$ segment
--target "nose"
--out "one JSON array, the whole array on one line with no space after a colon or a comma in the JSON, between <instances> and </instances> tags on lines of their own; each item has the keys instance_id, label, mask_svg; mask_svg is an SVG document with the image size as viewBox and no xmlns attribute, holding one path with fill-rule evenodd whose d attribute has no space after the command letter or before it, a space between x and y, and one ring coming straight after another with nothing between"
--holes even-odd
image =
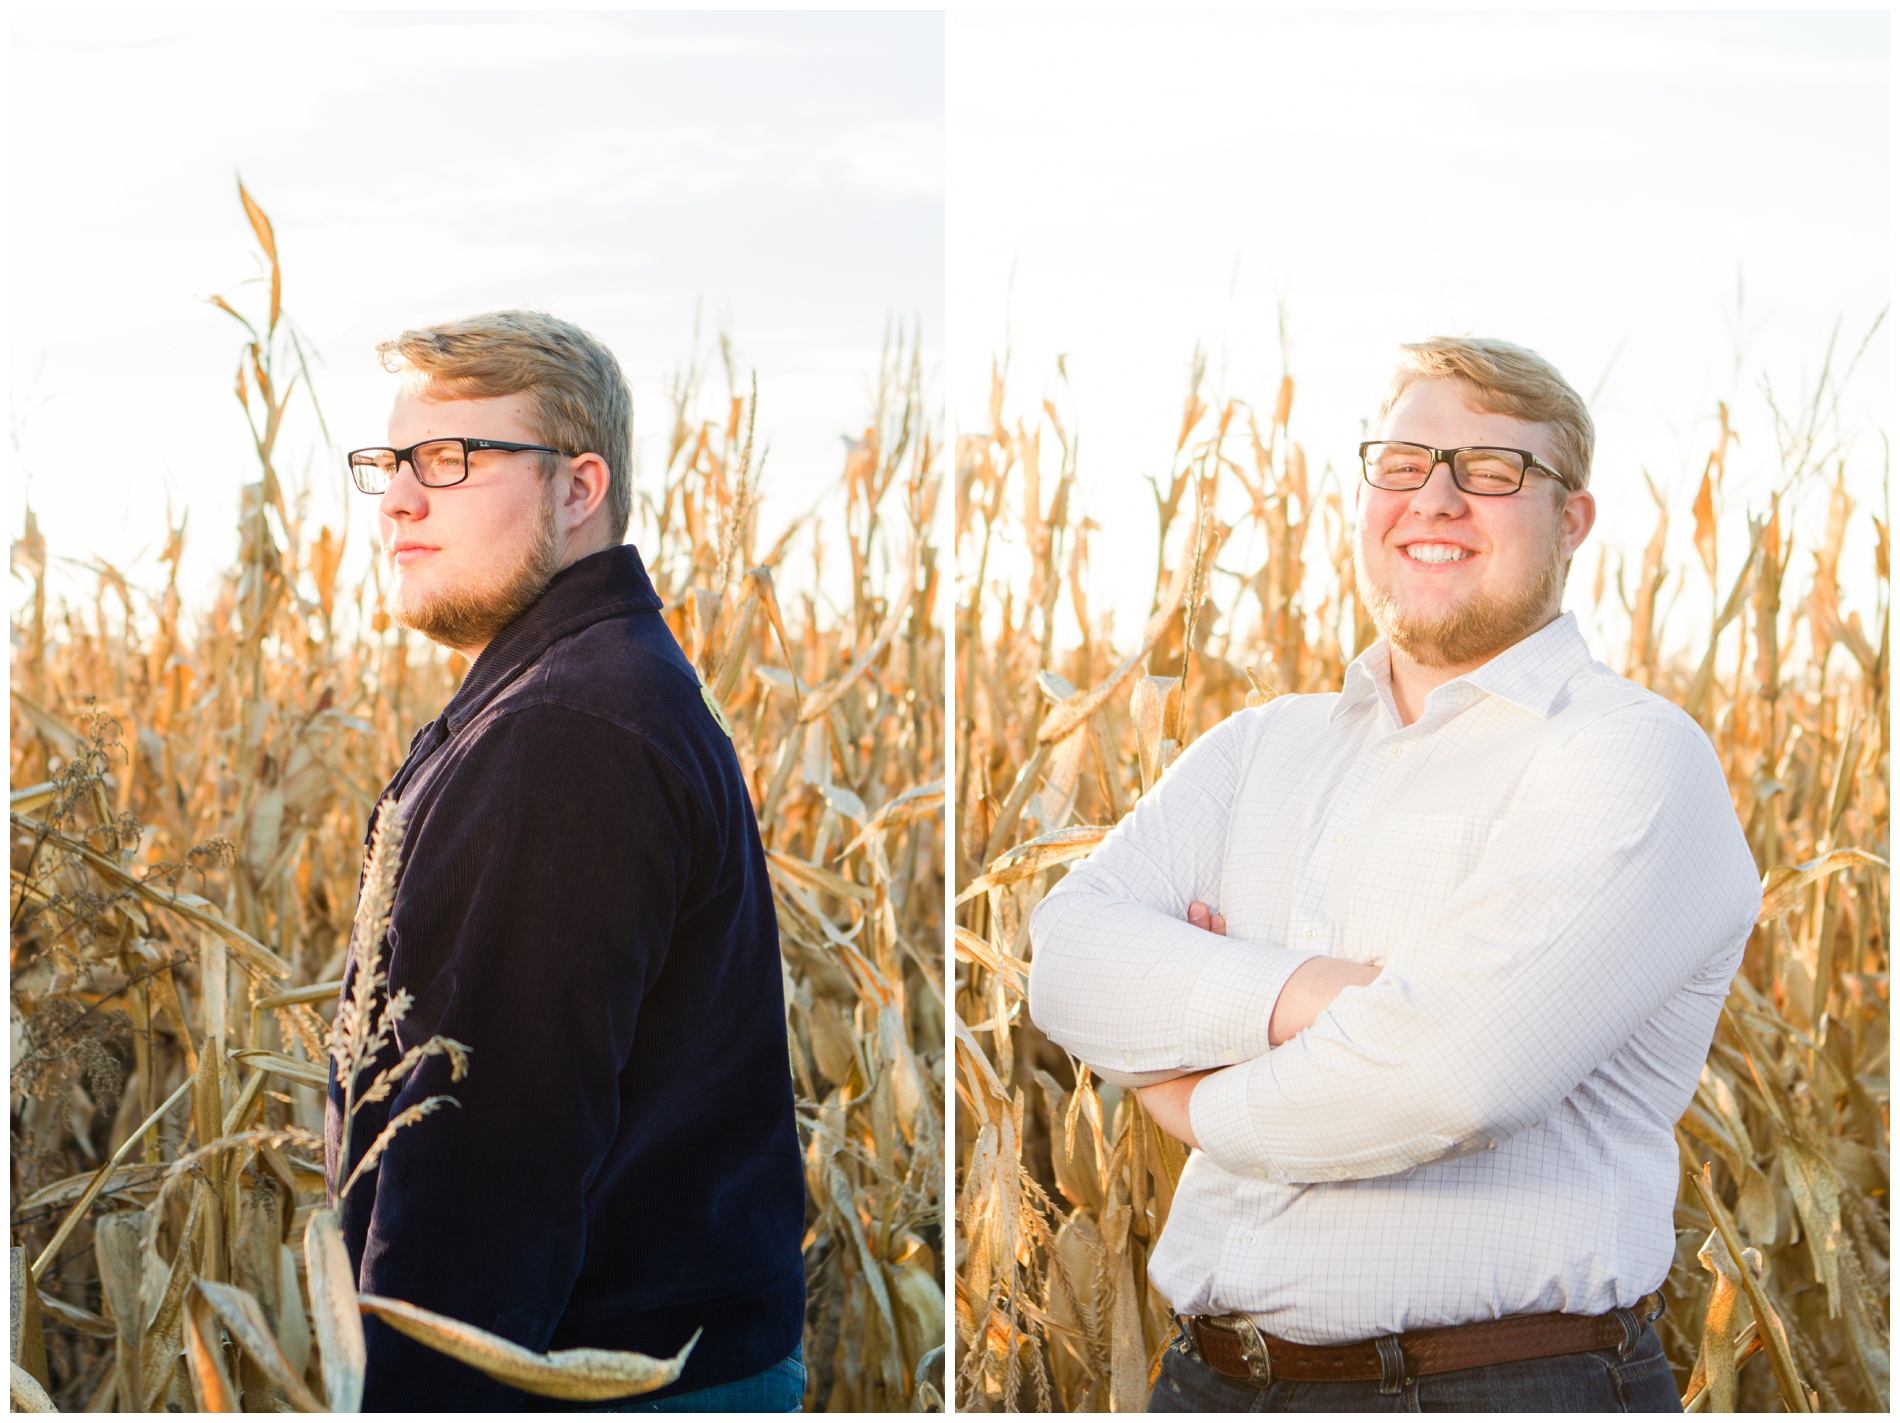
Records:
<instances>
[{"instance_id":1,"label":"nose","mask_svg":"<svg viewBox=\"0 0 1900 1423\"><path fill-rule=\"evenodd\" d=\"M1465 511L1467 496L1457 487L1448 461L1439 460L1432 468L1424 485L1410 493L1408 506L1411 512L1425 516L1455 517Z\"/></svg>"},{"instance_id":2,"label":"nose","mask_svg":"<svg viewBox=\"0 0 1900 1423\"><path fill-rule=\"evenodd\" d=\"M407 460L399 463L386 490L379 498L379 512L383 518L394 520L420 517L427 512L427 490L416 478L413 468Z\"/></svg>"}]
</instances>

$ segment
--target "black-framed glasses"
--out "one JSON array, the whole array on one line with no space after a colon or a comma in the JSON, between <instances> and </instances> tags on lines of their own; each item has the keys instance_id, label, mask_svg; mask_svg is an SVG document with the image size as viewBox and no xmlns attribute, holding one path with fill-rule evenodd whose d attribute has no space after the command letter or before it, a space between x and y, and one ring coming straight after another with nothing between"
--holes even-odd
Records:
<instances>
[{"instance_id":1,"label":"black-framed glasses","mask_svg":"<svg viewBox=\"0 0 1900 1423\"><path fill-rule=\"evenodd\" d=\"M569 452L541 445L464 437L445 437L424 441L404 449L375 447L353 450L346 457L353 482L360 491L370 495L386 492L402 463L409 463L419 483L435 489L462 483L479 463L478 456L486 452L533 452L571 457Z\"/></svg>"},{"instance_id":2,"label":"black-framed glasses","mask_svg":"<svg viewBox=\"0 0 1900 1423\"><path fill-rule=\"evenodd\" d=\"M1367 441L1359 446L1364 478L1372 487L1389 491L1410 491L1422 488L1440 463L1449 465L1455 486L1467 494L1482 496L1506 496L1520 490L1528 473L1534 470L1574 489L1572 481L1527 450L1482 446L1442 449L1398 441Z\"/></svg>"}]
</instances>

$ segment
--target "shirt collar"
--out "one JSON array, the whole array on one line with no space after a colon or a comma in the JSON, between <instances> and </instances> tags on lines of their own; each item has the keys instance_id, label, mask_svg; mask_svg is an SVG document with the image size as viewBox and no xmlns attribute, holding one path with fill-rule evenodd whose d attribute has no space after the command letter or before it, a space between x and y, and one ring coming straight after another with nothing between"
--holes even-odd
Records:
<instances>
[{"instance_id":1,"label":"shirt collar","mask_svg":"<svg viewBox=\"0 0 1900 1423\"><path fill-rule=\"evenodd\" d=\"M534 664L551 645L597 622L634 613L659 611L664 605L652 585L637 550L628 543L589 555L557 573L536 602L494 637L478 658L438 719L450 734L457 732L523 671Z\"/></svg>"},{"instance_id":2,"label":"shirt collar","mask_svg":"<svg viewBox=\"0 0 1900 1423\"><path fill-rule=\"evenodd\" d=\"M1590 666L1593 660L1572 613L1565 613L1542 629L1517 643L1461 679L1487 693L1509 701L1540 718L1549 718L1570 678Z\"/></svg>"},{"instance_id":3,"label":"shirt collar","mask_svg":"<svg viewBox=\"0 0 1900 1423\"><path fill-rule=\"evenodd\" d=\"M1541 719L1550 716L1565 686L1577 672L1589 666L1593 660L1572 613L1565 613L1533 634L1512 645L1480 667L1435 689L1428 702L1458 695L1449 688L1471 689L1509 701ZM1390 702L1391 670L1389 644L1383 636L1350 664L1330 720L1346 717L1368 702Z\"/></svg>"},{"instance_id":4,"label":"shirt collar","mask_svg":"<svg viewBox=\"0 0 1900 1423\"><path fill-rule=\"evenodd\" d=\"M1388 640L1382 636L1354 659L1345 672L1341 693L1329 719L1338 720L1353 714L1362 706L1390 700L1390 656Z\"/></svg>"}]
</instances>

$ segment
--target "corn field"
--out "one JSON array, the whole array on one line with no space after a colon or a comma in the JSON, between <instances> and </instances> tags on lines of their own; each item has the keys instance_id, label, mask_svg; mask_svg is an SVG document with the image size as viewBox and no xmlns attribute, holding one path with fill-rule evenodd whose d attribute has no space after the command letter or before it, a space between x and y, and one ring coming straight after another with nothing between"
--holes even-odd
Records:
<instances>
[{"instance_id":1,"label":"corn field","mask_svg":"<svg viewBox=\"0 0 1900 1423\"><path fill-rule=\"evenodd\" d=\"M73 551L91 586L79 597L49 593L50 551L29 514L11 564L27 592L13 625L11 727L13 1396L15 1408L95 1411L353 1409L361 1398L363 1309L518 1386L565 1399L603 1398L668 1382L678 1361L534 1354L398 1302L358 1298L323 1190L321 1126L327 1055L358 1049L374 1024L333 1020L350 936L374 951L388 890L373 864L357 904L364 821L414 733L452 694L466 663L391 625L380 607L380 574L342 579L347 530L311 526L309 481L344 477L338 459L290 477L280 443L287 415L310 395L303 345L284 316L276 237L248 193L243 203L269 272L267 307L216 299L239 339L237 391L258 461L242 490L238 559L208 607L186 607L177 582L186 517L167 530L160 588ZM942 1406L943 692L934 519L941 455L914 341L888 343L867 424L849 447L839 494L761 549L756 385L745 389L722 342L723 396L696 359L674 381L664 469L636 476L635 536L677 637L722 707L755 798L782 932L789 1056L807 1170L808 1408L924 1411ZM848 602L835 607L802 572L829 559L848 569Z\"/></svg>"},{"instance_id":2,"label":"corn field","mask_svg":"<svg viewBox=\"0 0 1900 1423\"><path fill-rule=\"evenodd\" d=\"M1152 483L1160 537L1151 615L1140 636L1113 645L1105 617L1090 612L1089 522L1077 515L1077 441L1054 402L1020 414L995 374L986 431L958 434L956 449L956 1065L958 1203L955 1386L964 1409L1141 1410L1172 1334L1169 1304L1146 1277L1186 1157L1131 1094L1103 1084L1039 1033L1025 1014L1029 913L1067 863L1087 854L1191 739L1233 712L1281 693L1337 691L1350 656L1376 635L1354 597L1348 520L1355 469L1314 472L1290 432L1294 381L1284 378L1270 407L1202 396L1198 358L1168 474ZM1657 492L1654 535L1638 561L1599 554L1592 588L1584 557L1571 578L1570 606L1617 597L1630 632L1615 668L1685 707L1711 735L1765 882L1765 900L1691 1107L1678 1126L1683 1172L1661 1336L1689 1410L1888 1410L1889 1198L1889 530L1885 508L1862 509L1850 490L1840 390L1853 365L1831 354L1810 400L1786 411L1773 400L1748 445L1775 490L1750 513L1734 494L1738 440L1723 405L1692 507L1675 509ZM1871 606L1843 609L1842 555L1851 531L1872 524ZM1678 593L1682 609L1708 607L1707 629L1684 654L1664 654L1664 614ZM1699 567L1665 567L1670 521L1688 519ZM1721 563L1719 532L1745 527L1747 554Z\"/></svg>"}]
</instances>

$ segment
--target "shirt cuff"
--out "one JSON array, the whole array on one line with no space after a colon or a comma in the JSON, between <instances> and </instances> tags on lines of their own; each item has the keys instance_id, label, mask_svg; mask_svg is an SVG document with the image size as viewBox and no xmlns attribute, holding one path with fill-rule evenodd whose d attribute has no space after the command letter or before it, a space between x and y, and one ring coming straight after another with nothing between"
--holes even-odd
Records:
<instances>
[{"instance_id":1,"label":"shirt cuff","mask_svg":"<svg viewBox=\"0 0 1900 1423\"><path fill-rule=\"evenodd\" d=\"M1211 954L1190 988L1184 1011L1182 1043L1189 1066L1212 1067L1248 1061L1266 1053L1271 1047L1269 1032L1272 1013L1291 973L1315 954L1240 940L1228 941L1216 938Z\"/></svg>"},{"instance_id":2,"label":"shirt cuff","mask_svg":"<svg viewBox=\"0 0 1900 1423\"><path fill-rule=\"evenodd\" d=\"M1287 1183L1287 1176L1263 1159L1247 1100L1252 1073L1263 1068L1262 1062L1252 1061L1214 1073L1200 1081L1189 1096L1190 1127L1200 1150L1223 1169L1236 1175Z\"/></svg>"},{"instance_id":3,"label":"shirt cuff","mask_svg":"<svg viewBox=\"0 0 1900 1423\"><path fill-rule=\"evenodd\" d=\"M1188 1097L1190 1128L1201 1152L1230 1174L1287 1185L1374 1178L1408 1171L1422 1165L1496 1145L1477 1135L1462 1143L1435 1132L1348 1152L1311 1148L1299 1155L1273 1143L1286 1137L1283 1122L1279 1131L1265 1114L1274 1110L1275 1091L1269 1075L1274 1069L1270 1059L1263 1057L1203 1077Z\"/></svg>"}]
</instances>

